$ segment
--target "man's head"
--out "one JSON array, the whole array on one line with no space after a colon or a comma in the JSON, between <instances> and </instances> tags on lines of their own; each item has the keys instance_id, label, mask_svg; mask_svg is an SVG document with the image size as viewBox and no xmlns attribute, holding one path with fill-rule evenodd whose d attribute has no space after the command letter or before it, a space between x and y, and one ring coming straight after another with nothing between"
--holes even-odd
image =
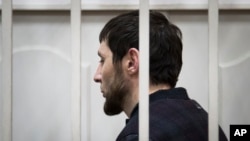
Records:
<instances>
[{"instance_id":1,"label":"man's head","mask_svg":"<svg viewBox=\"0 0 250 141\"><path fill-rule=\"evenodd\" d=\"M114 104L120 105L120 110L112 111L112 108L107 108L105 113L116 114L122 111L126 97L128 97L132 87L130 83L131 78L139 78L132 76L138 75L139 63L139 41L139 11L134 11L120 15L112 19L105 25L100 34L99 38L101 45L99 49L99 56L101 57L101 61L94 78L96 82L100 82L106 101L105 105L108 107L114 107ZM158 12L150 11L150 85L167 85L170 87L175 87L182 65L182 40L181 42L182 34L178 27L169 22L164 15ZM101 53L107 51L109 59L105 58L105 63L103 62L104 54ZM117 98L109 98L114 100L109 100L107 96ZM108 62L110 67L105 66ZM109 69L109 73L105 71ZM106 89L104 93L103 89Z\"/></svg>"}]
</instances>

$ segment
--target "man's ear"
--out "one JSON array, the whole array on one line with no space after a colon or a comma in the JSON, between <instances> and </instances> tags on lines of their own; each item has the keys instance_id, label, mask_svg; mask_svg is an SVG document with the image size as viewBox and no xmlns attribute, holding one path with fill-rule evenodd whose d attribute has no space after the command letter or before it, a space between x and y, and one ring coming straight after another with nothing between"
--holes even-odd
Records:
<instances>
[{"instance_id":1,"label":"man's ear","mask_svg":"<svg viewBox=\"0 0 250 141\"><path fill-rule=\"evenodd\" d=\"M132 74L131 75L138 73L139 69L139 51L135 48L130 48L127 53L127 70L128 74Z\"/></svg>"}]
</instances>

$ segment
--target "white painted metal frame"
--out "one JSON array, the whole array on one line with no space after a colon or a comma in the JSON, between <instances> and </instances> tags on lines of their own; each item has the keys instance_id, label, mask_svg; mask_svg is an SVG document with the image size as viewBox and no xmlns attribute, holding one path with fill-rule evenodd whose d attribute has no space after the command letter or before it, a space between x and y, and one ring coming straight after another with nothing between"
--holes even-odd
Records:
<instances>
[{"instance_id":1,"label":"white painted metal frame","mask_svg":"<svg viewBox=\"0 0 250 141\"><path fill-rule=\"evenodd\" d=\"M71 0L71 47L72 55L71 53L72 63L72 75L71 98L72 124L72 133L73 141L81 141L81 48L80 50L81 44L81 0Z\"/></svg>"},{"instance_id":2,"label":"white painted metal frame","mask_svg":"<svg viewBox=\"0 0 250 141\"><path fill-rule=\"evenodd\" d=\"M3 55L2 61L3 69L2 78L3 110L3 129L2 127L3 135L3 141L12 141L12 9L12 0L3 0L1 8L2 10L2 44L3 48L2 57ZM72 125L73 141L81 141L81 91L80 87L81 83L81 49L80 51L81 43L81 10L103 10L101 7L90 7L86 6L82 9L81 6L81 0L72 0L71 7L71 25L72 39L71 37L72 45L72 89ZM218 14L219 8L217 0L209 0L208 14L209 20L209 141L218 141ZM140 116L139 130L140 137L140 141L147 141L149 137L148 115L149 111L148 106L148 100L149 72L144 70L149 70L149 61L144 61L149 59L149 39L148 35L149 29L149 9L148 0L140 0L140 83L140 99L139 114L145 116ZM32 8L28 6L14 6L14 9L23 10L65 10L70 9L67 5L66 6L52 7L37 7ZM174 6L168 9L182 10L189 9L206 10L205 6L195 7L182 7ZM250 6L244 7L243 5L235 7L231 5L229 6L221 5L222 9L250 9ZM137 8L135 7L126 7L119 7L119 10L124 9L128 9L126 10ZM150 9L165 9L156 6ZM111 6L106 10L115 10Z\"/></svg>"},{"instance_id":3,"label":"white painted metal frame","mask_svg":"<svg viewBox=\"0 0 250 141\"><path fill-rule=\"evenodd\" d=\"M3 119L2 123L3 127L2 132L3 132L2 136L3 141L11 141L12 139L12 0L3 0L2 3L3 7L2 8L2 45L3 49L2 56L2 70L3 68L2 77L2 93L1 91L3 98L3 114Z\"/></svg>"},{"instance_id":4,"label":"white painted metal frame","mask_svg":"<svg viewBox=\"0 0 250 141\"><path fill-rule=\"evenodd\" d=\"M139 70L139 141L148 141L149 139L149 89L149 1L147 0L140 0L139 19L139 46L140 52L139 61L140 65Z\"/></svg>"},{"instance_id":5,"label":"white painted metal frame","mask_svg":"<svg viewBox=\"0 0 250 141\"><path fill-rule=\"evenodd\" d=\"M207 4L163 4L161 5L149 5L150 9L155 10L208 10L208 8ZM131 5L115 5L115 6L111 4L101 4L95 5L97 4L89 5L82 4L81 9L85 11L94 11L113 10L133 10L138 9L138 5L134 5L130 4ZM71 5L70 4L50 5L42 5L22 4L14 5L16 4L13 5L13 10L59 10L69 10L71 9ZM222 10L249 10L250 8L250 4L238 4L234 3L236 4L219 4L219 9ZM0 5L0 9L4 6Z\"/></svg>"},{"instance_id":6,"label":"white painted metal frame","mask_svg":"<svg viewBox=\"0 0 250 141\"><path fill-rule=\"evenodd\" d=\"M1 91L3 98L3 121L1 121L3 126L1 130L3 132L1 140L6 141L12 141L12 22L12 0L2 0L2 30L2 47L3 45L2 60L3 69L2 78L2 91ZM72 133L73 141L81 141L81 102L80 87L81 83L80 79L81 73L80 74L81 61L80 63L81 53L80 49L81 43L81 0L72 0L71 15L71 30L72 36L71 34L72 56L72 95L71 100L72 106L71 104L72 110Z\"/></svg>"},{"instance_id":7,"label":"white painted metal frame","mask_svg":"<svg viewBox=\"0 0 250 141\"><path fill-rule=\"evenodd\" d=\"M81 66L81 76L82 80L84 79L85 81L82 81L82 87L81 91L82 95L81 102L81 119L83 119L81 122L81 141L91 141L91 113L90 115L91 111L90 100L91 102L90 89L91 85L90 81L92 80L91 77L91 68L90 64L87 63L83 63Z\"/></svg>"},{"instance_id":8,"label":"white painted metal frame","mask_svg":"<svg viewBox=\"0 0 250 141\"><path fill-rule=\"evenodd\" d=\"M209 29L209 36L208 34L209 40L209 113L209 137L209 141L218 141L218 124L218 104L219 84L218 79L219 75L218 71L218 16L219 18L218 12L219 14L218 5L218 0L209 0L208 20L209 24L208 23Z\"/></svg>"}]
</instances>

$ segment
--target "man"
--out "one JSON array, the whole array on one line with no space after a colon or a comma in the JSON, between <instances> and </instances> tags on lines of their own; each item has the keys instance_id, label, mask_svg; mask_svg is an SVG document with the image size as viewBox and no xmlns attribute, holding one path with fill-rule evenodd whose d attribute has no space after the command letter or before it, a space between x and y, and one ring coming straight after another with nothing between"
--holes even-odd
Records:
<instances>
[{"instance_id":1,"label":"man","mask_svg":"<svg viewBox=\"0 0 250 141\"><path fill-rule=\"evenodd\" d=\"M185 88L175 88L182 65L182 34L179 28L170 22L165 16L158 12L150 11L150 78L149 95L150 103L149 107L150 113L150 141L208 141L208 115L197 102L188 98ZM109 21L102 30L99 37L100 43L98 54L100 58L100 62L94 77L94 81L101 84L101 91L106 99L104 106L104 112L108 115L115 115L124 111L128 118L126 125L117 138L117 141L138 141L138 104L139 100L138 96L139 78L139 57L138 32L139 22L138 11L134 11L117 16ZM220 129L219 135L220 141L225 141L227 140L224 134Z\"/></svg>"}]
</instances>

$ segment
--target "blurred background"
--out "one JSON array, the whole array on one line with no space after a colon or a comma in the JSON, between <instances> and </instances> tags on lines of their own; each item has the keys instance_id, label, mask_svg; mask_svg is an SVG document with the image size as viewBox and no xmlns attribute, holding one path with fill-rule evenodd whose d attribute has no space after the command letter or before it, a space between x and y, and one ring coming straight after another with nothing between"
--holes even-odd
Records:
<instances>
[{"instance_id":1,"label":"blurred background","mask_svg":"<svg viewBox=\"0 0 250 141\"><path fill-rule=\"evenodd\" d=\"M71 108L72 104L71 97L72 72L71 37L71 29L70 0L13 0L13 36L12 65L13 69L12 82L12 137L13 141L72 141L72 123ZM219 32L218 36L219 52L219 122L229 138L229 124L250 124L250 114L249 110L250 86L250 0L219 0ZM111 141L115 139L124 126L126 117L123 113L117 116L110 117L105 115L103 111L103 107L104 99L100 93L99 84L93 83L93 76L99 60L97 56L97 50L99 46L99 33L107 21L113 17L124 12L138 8L139 1L131 0L122 1L112 0L82 0L81 26L81 130L82 141ZM207 111L209 102L208 73L208 64L209 60L208 49L208 17L207 0L149 0L152 7L166 15L173 23L180 27L183 33L183 68L179 78L178 87L185 87L191 98L197 100ZM2 28L2 0L0 0L0 5L1 9L0 16L0 95L0 140L3 135L3 129L4 122L2 122L3 113L3 85L2 72L3 68L2 61L2 51L4 47L2 44L2 34L6 30ZM211 100L209 104L214 104Z\"/></svg>"}]
</instances>

